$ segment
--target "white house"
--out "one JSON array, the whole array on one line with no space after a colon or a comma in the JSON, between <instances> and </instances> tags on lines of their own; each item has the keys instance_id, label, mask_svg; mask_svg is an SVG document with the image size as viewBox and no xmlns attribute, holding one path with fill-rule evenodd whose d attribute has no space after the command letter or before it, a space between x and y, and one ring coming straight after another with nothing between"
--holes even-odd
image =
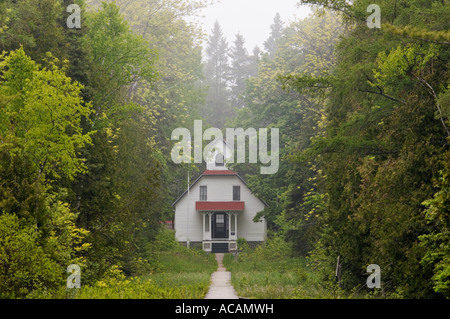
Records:
<instances>
[{"instance_id":1,"label":"white house","mask_svg":"<svg viewBox=\"0 0 450 319\"><path fill-rule=\"evenodd\" d=\"M226 252L237 249L237 238L245 238L249 244L263 242L266 238L267 227L264 219L258 222L252 221L256 214L264 209L267 204L255 196L247 186L244 180L235 172L228 169L223 160L234 154L223 139L216 139L208 145L214 147L209 156L205 158L207 166L205 170L173 204L175 210L174 227L176 240L186 245L202 245L203 250L213 252Z\"/></svg>"}]
</instances>

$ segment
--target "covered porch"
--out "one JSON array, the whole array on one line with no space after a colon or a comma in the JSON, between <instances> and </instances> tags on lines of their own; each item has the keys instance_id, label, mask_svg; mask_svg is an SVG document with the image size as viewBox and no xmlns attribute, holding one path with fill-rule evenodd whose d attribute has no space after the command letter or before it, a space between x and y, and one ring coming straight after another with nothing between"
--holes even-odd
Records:
<instances>
[{"instance_id":1,"label":"covered porch","mask_svg":"<svg viewBox=\"0 0 450 319\"><path fill-rule=\"evenodd\" d=\"M240 213L244 211L245 205L242 201L219 202L197 201L196 204L196 210L202 214L203 225L202 230L203 234L202 239L202 247L204 251L213 252L225 252L232 251L237 249L238 228L237 218Z\"/></svg>"}]
</instances>

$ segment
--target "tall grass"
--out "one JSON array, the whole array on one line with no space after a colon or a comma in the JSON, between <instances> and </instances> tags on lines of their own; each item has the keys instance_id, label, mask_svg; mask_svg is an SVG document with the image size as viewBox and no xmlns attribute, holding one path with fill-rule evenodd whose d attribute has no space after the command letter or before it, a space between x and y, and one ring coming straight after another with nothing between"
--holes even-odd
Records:
<instances>
[{"instance_id":1,"label":"tall grass","mask_svg":"<svg viewBox=\"0 0 450 319\"><path fill-rule=\"evenodd\" d=\"M184 248L174 241L173 235L164 230L163 238L154 249L152 259L155 264L154 270L147 274L132 277L126 276L116 267L112 269L103 279L90 286L83 286L79 289L70 291L70 293L62 292L60 297L65 298L96 299L202 299L208 291L210 282L210 276L217 268L217 263L213 255L208 255L201 250Z\"/></svg>"},{"instance_id":2,"label":"tall grass","mask_svg":"<svg viewBox=\"0 0 450 319\"><path fill-rule=\"evenodd\" d=\"M264 244L254 249L250 249L244 245L244 250L235 262L235 257L231 254L227 254L224 258L224 265L228 271L232 272L232 283L239 296L250 298L265 299L282 299L327 298L332 297L330 292L321 285L319 280L315 275L307 266L305 257L293 257L289 245L280 238L275 237L270 239Z\"/></svg>"}]
</instances>

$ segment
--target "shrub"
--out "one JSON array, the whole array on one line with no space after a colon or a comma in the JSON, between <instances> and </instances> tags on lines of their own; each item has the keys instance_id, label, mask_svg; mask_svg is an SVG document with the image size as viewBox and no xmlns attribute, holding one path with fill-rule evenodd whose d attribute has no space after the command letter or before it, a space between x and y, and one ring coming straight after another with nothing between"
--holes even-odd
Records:
<instances>
[{"instance_id":1,"label":"shrub","mask_svg":"<svg viewBox=\"0 0 450 319\"><path fill-rule=\"evenodd\" d=\"M255 248L254 253L255 257L259 260L268 259L274 259L288 257L292 256L292 248L290 243L286 242L282 236L283 235L275 234L268 238L264 244L260 245Z\"/></svg>"},{"instance_id":2,"label":"shrub","mask_svg":"<svg viewBox=\"0 0 450 319\"><path fill-rule=\"evenodd\" d=\"M35 228L27 225L21 225L18 217L13 214L4 214L0 216L0 298L21 298L30 297L32 292L41 296L46 295L59 288L64 282L62 269L58 265L42 248L38 242L39 233Z\"/></svg>"},{"instance_id":3,"label":"shrub","mask_svg":"<svg viewBox=\"0 0 450 319\"><path fill-rule=\"evenodd\" d=\"M157 234L153 243L152 248L153 251L160 251L158 252L167 251L173 251L177 249L180 245L179 244L175 239L175 236L174 231L165 228L161 228Z\"/></svg>"},{"instance_id":4,"label":"shrub","mask_svg":"<svg viewBox=\"0 0 450 319\"><path fill-rule=\"evenodd\" d=\"M238 249L244 251L248 251L249 249L249 245L246 239L244 238L238 238L237 241L237 245Z\"/></svg>"}]
</instances>

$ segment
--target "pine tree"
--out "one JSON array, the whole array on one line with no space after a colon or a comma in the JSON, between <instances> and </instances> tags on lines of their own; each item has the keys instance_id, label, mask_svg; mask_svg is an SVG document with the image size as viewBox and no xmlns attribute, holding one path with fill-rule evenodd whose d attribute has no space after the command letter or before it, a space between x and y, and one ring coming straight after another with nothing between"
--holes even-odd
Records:
<instances>
[{"instance_id":1,"label":"pine tree","mask_svg":"<svg viewBox=\"0 0 450 319\"><path fill-rule=\"evenodd\" d=\"M283 24L279 13L276 13L275 17L274 18L273 23L271 26L271 32L269 37L264 43L264 47L267 52L269 56L269 58L273 58L275 54L278 49L278 40L281 38L283 29Z\"/></svg>"},{"instance_id":2,"label":"pine tree","mask_svg":"<svg viewBox=\"0 0 450 319\"><path fill-rule=\"evenodd\" d=\"M207 59L205 69L206 80L209 88L204 116L214 126L219 128L223 127L226 119L233 114L230 102L229 82L230 78L230 68L228 59L229 55L229 49L228 44L223 34L219 24L216 20L212 33L209 37L206 50L206 55Z\"/></svg>"},{"instance_id":3,"label":"pine tree","mask_svg":"<svg viewBox=\"0 0 450 319\"><path fill-rule=\"evenodd\" d=\"M232 60L231 67L231 80L232 84L231 89L231 101L233 109L236 108L241 108L244 106L244 102L242 96L245 90L245 82L251 75L250 71L251 64L251 60L244 45L245 41L243 36L238 33L235 38L234 45L231 50L231 56Z\"/></svg>"},{"instance_id":4,"label":"pine tree","mask_svg":"<svg viewBox=\"0 0 450 319\"><path fill-rule=\"evenodd\" d=\"M257 46L256 45L253 49L252 54L250 57L249 73L251 77L257 76L258 72L258 65L260 61L261 57L261 51L259 47Z\"/></svg>"}]
</instances>

